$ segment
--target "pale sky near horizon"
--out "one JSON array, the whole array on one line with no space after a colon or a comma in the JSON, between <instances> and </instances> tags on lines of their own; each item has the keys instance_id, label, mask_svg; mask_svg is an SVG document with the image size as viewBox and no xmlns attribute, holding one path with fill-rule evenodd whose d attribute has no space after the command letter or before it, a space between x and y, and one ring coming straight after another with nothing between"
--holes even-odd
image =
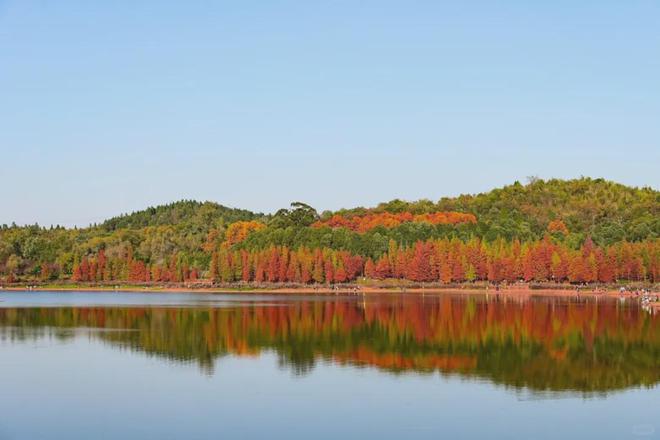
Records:
<instances>
[{"instance_id":1,"label":"pale sky near horizon","mask_svg":"<svg viewBox=\"0 0 660 440\"><path fill-rule=\"evenodd\" d=\"M0 0L0 223L86 225L118 214L184 198L215 201L227 205L270 213L299 199L321 210L372 205L395 198L412 200L486 191L535 174L543 178L602 177L630 185L660 188L660 1L371 1L115 1L111 2Z\"/></svg>"}]
</instances>

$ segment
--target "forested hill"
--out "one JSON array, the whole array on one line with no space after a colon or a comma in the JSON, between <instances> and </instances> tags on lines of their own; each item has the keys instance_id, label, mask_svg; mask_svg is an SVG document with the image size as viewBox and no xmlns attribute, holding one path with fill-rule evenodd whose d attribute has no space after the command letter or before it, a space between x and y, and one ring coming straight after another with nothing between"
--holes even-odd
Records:
<instances>
[{"instance_id":1,"label":"forested hill","mask_svg":"<svg viewBox=\"0 0 660 440\"><path fill-rule=\"evenodd\" d=\"M524 253L537 246L545 257L548 274L553 251L562 268L582 247L582 258L601 256L613 245L645 242L634 258L635 271L628 265L626 271L642 278L657 269L660 231L660 192L650 188L634 188L600 179L581 178L573 180L548 180L532 179L525 185L517 183L481 194L412 202L395 200L370 208L356 208L318 214L314 207L298 202L270 216L227 207L212 202L182 201L112 218L99 225L72 229L32 226L0 226L0 280L45 279L111 280L122 279L180 280L190 276L234 280L241 277L237 257L246 258L241 264L251 266L242 276L246 279L260 279L257 269L260 252L276 248L285 255L290 251L302 249L299 258L315 258L314 270L325 271L318 265L351 266L353 277L366 272L368 261L394 264L395 257L408 255L424 243L430 243L428 249L439 249L451 242L456 250L461 242L468 247L460 251L469 253L457 256L462 262L455 273L466 273L476 267L469 258L519 264ZM302 265L290 267L290 277L282 272L278 279L301 279ZM617 248L619 265L631 255L626 246ZM235 271L218 276L221 267ZM80 266L89 272L75 275ZM522 276L517 268L510 277ZM549 249L548 239L558 248ZM288 256L281 256L282 261L290 262ZM486 275L476 273L476 280Z\"/></svg>"},{"instance_id":2,"label":"forested hill","mask_svg":"<svg viewBox=\"0 0 660 440\"><path fill-rule=\"evenodd\" d=\"M263 214L256 214L247 210L231 208L212 202L200 202L192 200L182 200L170 204L158 206L112 218L102 223L100 227L108 231L113 231L119 229L138 229L150 226L177 225L181 224L202 225L206 227L221 227L239 221L246 221L265 218Z\"/></svg>"},{"instance_id":3,"label":"forested hill","mask_svg":"<svg viewBox=\"0 0 660 440\"><path fill-rule=\"evenodd\" d=\"M570 180L553 179L546 181L532 177L526 186L519 182L481 194L442 198L437 203L427 200L412 202L397 200L381 204L370 210L359 208L323 214L326 218L333 214L342 214L347 216L363 214L367 212L409 212L416 214L439 211L456 211L474 214L478 220L480 235L491 240L498 237L527 239L540 238L552 220L561 220L570 232L578 234L582 237L589 235L597 242L605 244L622 240L637 241L660 236L660 192L648 187L641 188L631 187L602 179L585 178Z\"/></svg>"},{"instance_id":4,"label":"forested hill","mask_svg":"<svg viewBox=\"0 0 660 440\"><path fill-rule=\"evenodd\" d=\"M525 186L519 183L476 196L464 196L454 199L443 199L438 204L438 210L453 210L473 212L482 222L504 229L519 222L524 227L528 227L535 235L542 234L551 220L560 219L566 224L568 230L590 235L600 242L609 243L625 239L635 241L658 235L660 231L660 192L647 188L638 189L599 179L560 180L554 179L549 181L536 180Z\"/></svg>"}]
</instances>

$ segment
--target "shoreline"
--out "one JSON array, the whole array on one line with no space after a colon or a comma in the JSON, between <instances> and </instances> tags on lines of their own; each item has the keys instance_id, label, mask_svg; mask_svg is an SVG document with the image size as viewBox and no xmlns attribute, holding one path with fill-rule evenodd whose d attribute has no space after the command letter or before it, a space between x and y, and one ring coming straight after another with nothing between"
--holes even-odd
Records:
<instances>
[{"instance_id":1,"label":"shoreline","mask_svg":"<svg viewBox=\"0 0 660 440\"><path fill-rule=\"evenodd\" d=\"M127 292L180 293L206 293L283 295L318 295L329 296L343 294L366 294L370 295L403 294L411 294L415 295L426 294L497 295L520 298L536 296L555 297L583 297L636 298L640 295L628 290L621 292L617 289L610 288L582 287L578 290L560 286L556 288L532 288L528 285L516 285L496 288L468 286L425 287L362 286L312 287L270 286L261 288L252 286L217 287L213 286L151 286L129 285L105 286L68 285L62 286L52 285L36 286L0 286L0 292L19 292L42 291L65 292L85 291L92 292ZM650 307L660 309L660 301L650 302Z\"/></svg>"}]
</instances>

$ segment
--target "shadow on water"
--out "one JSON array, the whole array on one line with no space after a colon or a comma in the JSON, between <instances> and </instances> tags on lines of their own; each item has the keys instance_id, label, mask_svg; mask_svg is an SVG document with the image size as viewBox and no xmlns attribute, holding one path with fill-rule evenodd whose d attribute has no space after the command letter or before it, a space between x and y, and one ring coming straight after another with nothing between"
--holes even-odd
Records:
<instances>
[{"instance_id":1,"label":"shadow on water","mask_svg":"<svg viewBox=\"0 0 660 440\"><path fill-rule=\"evenodd\" d=\"M226 355L257 356L265 350L277 353L281 367L290 369L296 375L307 375L320 362L374 368L394 374L430 374L457 375L468 380L488 381L518 390L521 399L535 399L575 392L596 397L614 391L637 387L654 387L660 379L660 320L634 305L616 301L555 298L516 299L441 295L437 296L393 296L358 299L354 297L298 298L272 298L237 302L230 306L216 307L212 305L201 307L143 306L29 307L0 309L0 339L13 343L50 338L66 341L83 332L108 345L184 363L197 363L206 374L212 374L216 362Z\"/></svg>"}]
</instances>

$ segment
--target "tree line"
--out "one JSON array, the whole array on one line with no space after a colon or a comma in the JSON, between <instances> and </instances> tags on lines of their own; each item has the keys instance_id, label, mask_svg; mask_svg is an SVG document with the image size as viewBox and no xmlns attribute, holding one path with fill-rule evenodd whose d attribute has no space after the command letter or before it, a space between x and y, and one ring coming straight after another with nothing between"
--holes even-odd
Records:
<instances>
[{"instance_id":1,"label":"tree line","mask_svg":"<svg viewBox=\"0 0 660 440\"><path fill-rule=\"evenodd\" d=\"M407 279L417 281L456 282L478 280L551 280L577 282L627 279L657 281L657 248L660 237L660 193L650 188L633 188L600 179L583 178L565 181L533 179L526 185L517 183L482 194L412 202L395 200L372 207L319 213L312 207L300 201L271 215L230 208L210 202L183 201L139 211L84 228L0 225L0 281L37 280L108 281L112 280L174 282L199 279L266 282L273 279L299 283L327 283L352 281L358 277ZM278 276L268 270L273 252L278 254ZM543 262L533 271L523 263L530 258Z\"/></svg>"},{"instance_id":2,"label":"tree line","mask_svg":"<svg viewBox=\"0 0 660 440\"><path fill-rule=\"evenodd\" d=\"M660 277L660 241L635 243L623 242L607 247L596 246L591 240L586 240L579 249L572 249L546 235L541 241L527 242L498 240L492 244L475 238L466 242L456 239L444 239L420 241L411 246L400 246L393 240L389 241L388 250L376 259L329 248L303 248L291 249L285 246L272 246L265 249L250 251L245 249L237 250L225 245L213 250L208 267L196 267L175 252L167 262L151 264L135 257L131 247L127 248L125 254L108 258L104 250L75 260L73 264L71 280L91 282L110 281L151 282L174 282L195 281L204 276L213 282L224 283L244 282L265 283L329 284L352 282L361 277L378 280L399 279L415 282L456 283L480 281L513 283L519 281L589 283L612 283L623 280L657 282ZM40 267L40 279L45 280L53 279L53 266L46 263Z\"/></svg>"},{"instance_id":3,"label":"tree line","mask_svg":"<svg viewBox=\"0 0 660 440\"><path fill-rule=\"evenodd\" d=\"M543 240L528 242L498 240L492 244L475 238L466 242L457 239L444 239L420 241L411 246L399 246L396 241L390 240L387 251L376 259L327 248L312 249L303 247L293 250L285 246L275 246L257 251L220 249L213 253L209 272L212 280L224 282L257 282L324 283L331 284L352 281L359 277L382 279L395 278L418 282L456 283L478 281L502 282L531 281L547 281L581 283L611 283L621 280L657 282L660 275L660 245L659 241L636 243L623 242L607 247L598 247L588 238L579 249L571 249L547 235Z\"/></svg>"}]
</instances>

